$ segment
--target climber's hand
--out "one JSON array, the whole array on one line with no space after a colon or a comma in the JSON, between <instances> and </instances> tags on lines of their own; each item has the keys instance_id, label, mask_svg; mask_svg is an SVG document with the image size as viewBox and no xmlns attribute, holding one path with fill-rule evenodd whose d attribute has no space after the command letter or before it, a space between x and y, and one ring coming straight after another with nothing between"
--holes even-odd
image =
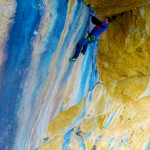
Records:
<instances>
[{"instance_id":1,"label":"climber's hand","mask_svg":"<svg viewBox=\"0 0 150 150\"><path fill-rule=\"evenodd\" d=\"M95 16L90 12L89 15L91 17Z\"/></svg>"}]
</instances>

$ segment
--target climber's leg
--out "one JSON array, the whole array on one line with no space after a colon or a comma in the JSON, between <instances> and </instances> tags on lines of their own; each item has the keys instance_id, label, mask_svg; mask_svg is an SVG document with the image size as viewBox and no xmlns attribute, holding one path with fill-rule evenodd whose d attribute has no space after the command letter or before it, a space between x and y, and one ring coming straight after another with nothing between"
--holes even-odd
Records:
<instances>
[{"instance_id":1,"label":"climber's leg","mask_svg":"<svg viewBox=\"0 0 150 150\"><path fill-rule=\"evenodd\" d=\"M78 57L83 46L85 46L89 44L90 42L88 38L84 38L86 39L80 41L77 45L77 46L74 56L68 60L71 60L75 61ZM73 59L74 59L75 60L73 60Z\"/></svg>"}]
</instances>

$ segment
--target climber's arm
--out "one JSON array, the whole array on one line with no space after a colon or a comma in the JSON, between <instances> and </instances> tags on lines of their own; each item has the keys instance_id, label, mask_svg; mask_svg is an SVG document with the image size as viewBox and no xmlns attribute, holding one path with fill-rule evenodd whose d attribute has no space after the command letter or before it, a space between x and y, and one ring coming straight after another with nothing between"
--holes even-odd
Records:
<instances>
[{"instance_id":1,"label":"climber's arm","mask_svg":"<svg viewBox=\"0 0 150 150\"><path fill-rule=\"evenodd\" d=\"M98 28L102 27L100 28L106 28L107 27L105 23L100 21L101 20L98 20L95 16L91 15L90 14L92 23L96 25L97 27L98 25Z\"/></svg>"},{"instance_id":2,"label":"climber's arm","mask_svg":"<svg viewBox=\"0 0 150 150\"><path fill-rule=\"evenodd\" d=\"M97 25L102 26L102 22L98 20L95 16L92 16L91 20L93 24Z\"/></svg>"}]
</instances>

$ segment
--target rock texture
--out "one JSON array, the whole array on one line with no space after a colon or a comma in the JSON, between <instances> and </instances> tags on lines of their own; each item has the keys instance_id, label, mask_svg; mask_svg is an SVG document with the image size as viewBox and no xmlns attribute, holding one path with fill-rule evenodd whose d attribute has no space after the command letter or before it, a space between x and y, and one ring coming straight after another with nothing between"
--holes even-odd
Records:
<instances>
[{"instance_id":1,"label":"rock texture","mask_svg":"<svg viewBox=\"0 0 150 150\"><path fill-rule=\"evenodd\" d=\"M1 64L0 73L0 115L1 119L0 124L0 149L17 150L23 149L24 150L28 149L32 150L39 146L40 139L43 139L49 125L54 118L62 112L79 103L82 99L86 99L86 101L82 102L81 108L71 116L69 116L65 124L61 123L61 128L56 130L59 135L63 128L67 128L62 132L65 132L78 123L85 115L86 107L92 99L92 96L88 97L88 96L92 91L98 79L98 72L96 66L96 60L97 46L91 45L88 49L88 51L85 56L81 55L80 56L77 63L69 62L69 57L71 57L75 50L77 42L86 35L89 22L88 9L86 4L81 1L71 0L73 1L68 1L30 0L32 1L17 0L15 5L11 3L14 7L15 13L10 12L10 16L14 15L13 19L8 29L8 25L11 22L7 22L7 26L4 31L8 36L3 43L4 47L2 50L2 55L3 59ZM50 138L53 138L55 133L55 126L54 128ZM72 118L77 118L74 122ZM53 125L49 128L52 129ZM64 143L60 143L61 146Z\"/></svg>"},{"instance_id":2,"label":"rock texture","mask_svg":"<svg viewBox=\"0 0 150 150\"><path fill-rule=\"evenodd\" d=\"M106 87L107 91L118 103L122 103L123 111L118 122L120 122L121 126L113 125L113 128L119 129L118 135L124 136L125 132L128 131L129 133L129 138L127 143L124 149L146 149L146 145L148 145L149 129L150 129L149 118L150 111L148 109L150 105L149 103L150 99L150 69L149 65L150 55L149 47L150 33L149 29L150 23L149 21L150 17L149 15L150 11L150 4L140 7L117 16L114 20L109 27L108 31L102 36L99 42L98 63L98 68L104 87ZM138 142L132 142L133 140Z\"/></svg>"},{"instance_id":3,"label":"rock texture","mask_svg":"<svg viewBox=\"0 0 150 150\"><path fill-rule=\"evenodd\" d=\"M83 0L88 4L90 4L93 8L94 6L94 9L98 15L99 18L108 16L113 16L118 14L135 8L141 6L150 2L149 0L131 0L133 1L129 0L92 0L94 1L88 0Z\"/></svg>"},{"instance_id":4,"label":"rock texture","mask_svg":"<svg viewBox=\"0 0 150 150\"><path fill-rule=\"evenodd\" d=\"M0 25L0 38L1 36L0 41L0 66L2 65L3 61L4 61L6 56L5 55L4 49L5 43L8 37L8 32L10 25L10 24L13 20L14 12L15 14L15 9L16 5L15 0L10 0L4 1L6 0L1 0L0 3L0 14L1 18Z\"/></svg>"},{"instance_id":5,"label":"rock texture","mask_svg":"<svg viewBox=\"0 0 150 150\"><path fill-rule=\"evenodd\" d=\"M45 144L41 140L41 149L47 149L52 146L53 148L57 147L57 149L87 149L91 150L96 149L102 149L109 150L118 149L134 150L149 149L149 140L150 130L149 117L150 113L149 109L150 103L150 91L149 62L150 58L149 51L149 17L150 5L147 5L140 7L121 14L113 18L113 22L109 25L109 29L101 37L99 42L98 59L98 69L101 79L101 83L95 86L92 96L92 101L88 107L84 119L77 125L63 134L58 134L58 129L64 130L64 124L71 122L75 110L80 112L82 103L79 104L62 113L52 121L45 136L46 137L51 137L53 133L55 137ZM57 144L60 142L64 143L61 145ZM63 114L69 114L66 116ZM64 121L61 119L65 118ZM55 129L55 132L52 130Z\"/></svg>"},{"instance_id":6,"label":"rock texture","mask_svg":"<svg viewBox=\"0 0 150 150\"><path fill-rule=\"evenodd\" d=\"M56 147L59 149L87 149L91 150L96 149L110 150L119 149L134 150L149 149L150 121L149 117L150 113L149 109L150 105L150 69L149 65L150 55L149 46L150 34L149 36L150 5L148 4L123 13L113 17L113 22L109 25L109 29L100 37L98 53L98 69L101 79L101 83L95 87L92 95L92 101L88 107L84 119L76 126L68 131L63 135L55 133L55 139L49 139L48 144L41 144L41 149L46 149L51 146ZM59 118L53 120L49 127L45 137L51 137L52 131L52 125L57 124L57 121L62 122L60 118L67 118L60 114ZM75 110L81 109L81 103L71 109ZM55 131L59 128L63 129L60 123L59 126L55 127ZM63 146L59 145L58 142L63 142ZM70 108L65 114L70 114ZM128 10L123 8L122 7L122 11ZM67 122L67 119L63 120Z\"/></svg>"},{"instance_id":7,"label":"rock texture","mask_svg":"<svg viewBox=\"0 0 150 150\"><path fill-rule=\"evenodd\" d=\"M150 69L149 65L150 55L150 28L150 5L145 3L150 1L119 1L115 0L109 1L104 0L100 1L86 1L94 7L99 17L112 16L112 22L109 26L108 30L101 35L98 47L97 43L89 45L85 55L80 54L78 60L74 63L67 60L73 55L78 41L82 39L93 26L89 17L89 10L85 2L78 0L61 1L59 0L31 0L29 1L19 0L14 1L1 1L0 5L2 9L0 11L2 19L0 29L1 38L0 63L0 149L7 150L84 150L124 150L146 150L150 149L150 79Z\"/></svg>"},{"instance_id":8,"label":"rock texture","mask_svg":"<svg viewBox=\"0 0 150 150\"><path fill-rule=\"evenodd\" d=\"M149 21L150 17L149 12L150 14L150 5L145 5L145 6L137 8L120 15L118 15L110 25L108 30L101 38L99 42L98 65L101 78L104 83L104 85L108 88L110 92L115 98L124 100L127 99L132 101L139 98L143 91L145 91L149 82L150 70L149 64L150 52L149 46L150 34L150 28L149 30L150 23ZM110 74L111 71L111 76Z\"/></svg>"}]
</instances>

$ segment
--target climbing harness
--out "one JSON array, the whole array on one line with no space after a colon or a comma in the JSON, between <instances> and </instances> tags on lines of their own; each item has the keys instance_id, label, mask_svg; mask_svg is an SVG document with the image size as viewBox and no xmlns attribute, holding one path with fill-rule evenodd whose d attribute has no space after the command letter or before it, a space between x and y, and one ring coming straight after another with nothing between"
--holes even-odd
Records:
<instances>
[{"instance_id":1,"label":"climbing harness","mask_svg":"<svg viewBox=\"0 0 150 150\"><path fill-rule=\"evenodd\" d=\"M91 44L92 43L96 41L96 37L90 34L89 33L88 38Z\"/></svg>"}]
</instances>

